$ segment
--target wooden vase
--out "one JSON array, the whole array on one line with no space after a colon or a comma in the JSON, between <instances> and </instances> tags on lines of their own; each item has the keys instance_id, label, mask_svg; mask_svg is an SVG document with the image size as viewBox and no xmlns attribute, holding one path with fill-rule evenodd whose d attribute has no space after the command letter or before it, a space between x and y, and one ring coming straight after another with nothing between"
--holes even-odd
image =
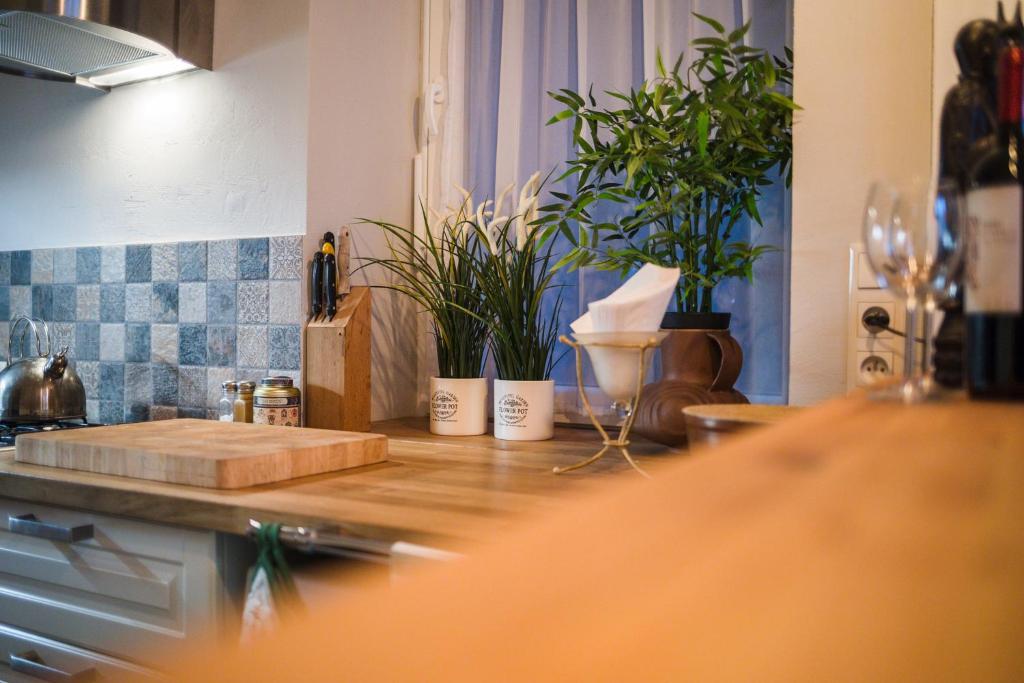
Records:
<instances>
[{"instance_id":1,"label":"wooden vase","mask_svg":"<svg viewBox=\"0 0 1024 683\"><path fill-rule=\"evenodd\" d=\"M687 440L684 408L695 404L749 403L748 398L732 387L742 368L743 350L727 329L673 329L661 346L662 379L644 386L638 406L633 432L660 443L673 446L685 445Z\"/></svg>"}]
</instances>

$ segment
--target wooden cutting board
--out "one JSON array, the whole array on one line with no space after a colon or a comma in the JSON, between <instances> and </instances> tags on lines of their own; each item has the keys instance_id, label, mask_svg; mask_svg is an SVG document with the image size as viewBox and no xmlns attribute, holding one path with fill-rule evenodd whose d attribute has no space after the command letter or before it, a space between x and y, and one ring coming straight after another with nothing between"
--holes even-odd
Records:
<instances>
[{"instance_id":1,"label":"wooden cutting board","mask_svg":"<svg viewBox=\"0 0 1024 683\"><path fill-rule=\"evenodd\" d=\"M15 459L20 462L106 474L212 488L233 489L345 469L385 461L387 457L387 437L375 434L189 419L171 420L118 425L22 435L17 438Z\"/></svg>"}]
</instances>

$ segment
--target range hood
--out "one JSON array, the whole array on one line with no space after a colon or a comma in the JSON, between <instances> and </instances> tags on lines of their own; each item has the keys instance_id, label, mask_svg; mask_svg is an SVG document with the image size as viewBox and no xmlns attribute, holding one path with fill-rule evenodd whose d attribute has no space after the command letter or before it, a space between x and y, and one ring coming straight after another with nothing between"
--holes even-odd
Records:
<instances>
[{"instance_id":1,"label":"range hood","mask_svg":"<svg viewBox=\"0 0 1024 683\"><path fill-rule=\"evenodd\" d=\"M0 0L0 72L21 76L74 83L104 89L199 68L212 69L214 0Z\"/></svg>"}]
</instances>

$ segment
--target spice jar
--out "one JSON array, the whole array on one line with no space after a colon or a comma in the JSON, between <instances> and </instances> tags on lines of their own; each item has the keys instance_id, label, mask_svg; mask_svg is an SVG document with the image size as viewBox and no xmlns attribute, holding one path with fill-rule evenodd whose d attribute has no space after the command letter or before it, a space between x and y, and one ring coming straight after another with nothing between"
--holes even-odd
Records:
<instances>
[{"instance_id":1,"label":"spice jar","mask_svg":"<svg viewBox=\"0 0 1024 683\"><path fill-rule=\"evenodd\" d=\"M287 426L300 426L301 404L300 390L294 386L291 378L286 376L264 377L254 391L253 406L253 423Z\"/></svg>"},{"instance_id":2,"label":"spice jar","mask_svg":"<svg viewBox=\"0 0 1024 683\"><path fill-rule=\"evenodd\" d=\"M234 404L234 421L238 422L253 423L253 407L255 383L248 381L243 381L238 383L238 389Z\"/></svg>"},{"instance_id":3,"label":"spice jar","mask_svg":"<svg viewBox=\"0 0 1024 683\"><path fill-rule=\"evenodd\" d=\"M218 404L218 420L227 422L236 421L234 415L234 405L238 390L238 384L234 381L224 381L222 384L222 394Z\"/></svg>"}]
</instances>

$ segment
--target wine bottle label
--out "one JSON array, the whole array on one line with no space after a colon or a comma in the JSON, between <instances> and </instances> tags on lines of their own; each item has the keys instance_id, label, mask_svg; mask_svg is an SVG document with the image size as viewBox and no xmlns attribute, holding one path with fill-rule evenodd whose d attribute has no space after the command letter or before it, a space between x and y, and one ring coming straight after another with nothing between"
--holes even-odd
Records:
<instances>
[{"instance_id":1,"label":"wine bottle label","mask_svg":"<svg viewBox=\"0 0 1024 683\"><path fill-rule=\"evenodd\" d=\"M1022 187L1015 184L973 189L967 194L967 210L968 214L965 261L965 309L967 313L1022 313L1022 275L1021 271L1022 227Z\"/></svg>"}]
</instances>

